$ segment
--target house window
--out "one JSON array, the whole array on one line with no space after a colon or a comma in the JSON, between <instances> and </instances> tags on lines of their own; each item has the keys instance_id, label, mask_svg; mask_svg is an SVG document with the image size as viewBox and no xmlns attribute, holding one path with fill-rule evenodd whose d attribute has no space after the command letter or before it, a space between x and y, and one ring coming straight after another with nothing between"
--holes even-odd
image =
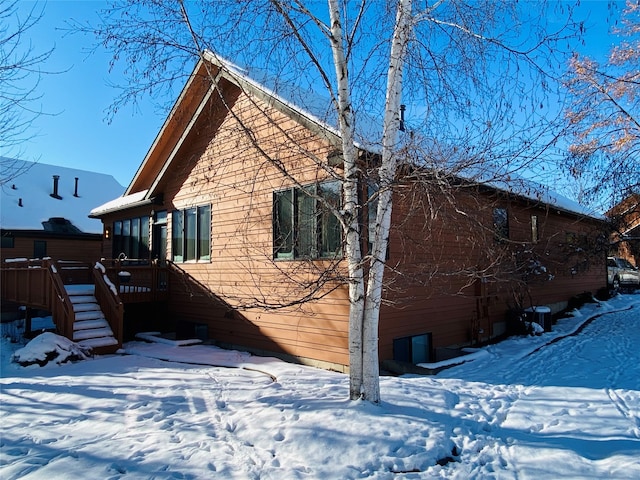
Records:
<instances>
[{"instance_id":1,"label":"house window","mask_svg":"<svg viewBox=\"0 0 640 480\"><path fill-rule=\"evenodd\" d=\"M277 192L273 194L274 257L278 259L313 258L333 258L341 253L342 239L342 233L340 223L329 207L339 208L341 204L341 182L324 182L299 188L295 187Z\"/></svg>"},{"instance_id":2,"label":"house window","mask_svg":"<svg viewBox=\"0 0 640 480\"><path fill-rule=\"evenodd\" d=\"M33 257L41 259L46 257L47 255L47 242L43 240L34 240L34 252Z\"/></svg>"},{"instance_id":3,"label":"house window","mask_svg":"<svg viewBox=\"0 0 640 480\"><path fill-rule=\"evenodd\" d=\"M172 213L172 258L174 262L201 261L210 261L211 233L211 208L209 204L204 206L193 207L182 210L177 210Z\"/></svg>"},{"instance_id":4,"label":"house window","mask_svg":"<svg viewBox=\"0 0 640 480\"><path fill-rule=\"evenodd\" d=\"M508 213L506 208L493 208L493 218L494 236L497 241L501 241L505 240L509 238L509 230Z\"/></svg>"},{"instance_id":5,"label":"house window","mask_svg":"<svg viewBox=\"0 0 640 480\"><path fill-rule=\"evenodd\" d=\"M14 241L14 237L10 236L3 236L2 235L1 240L0 248L14 248L15 245Z\"/></svg>"},{"instance_id":6,"label":"house window","mask_svg":"<svg viewBox=\"0 0 640 480\"><path fill-rule=\"evenodd\" d=\"M531 218L531 229L532 243L533 241L535 243L539 241L538 218L536 215L532 215Z\"/></svg>"},{"instance_id":7,"label":"house window","mask_svg":"<svg viewBox=\"0 0 640 480\"><path fill-rule=\"evenodd\" d=\"M149 254L149 217L138 217L134 218L116 221L113 223L113 242L112 253L115 258L123 254L128 258L138 259L143 258L148 258Z\"/></svg>"},{"instance_id":8,"label":"house window","mask_svg":"<svg viewBox=\"0 0 640 480\"><path fill-rule=\"evenodd\" d=\"M427 363L431 361L432 337L431 333L416 335L393 339L393 359L396 361L416 364L423 363Z\"/></svg>"}]
</instances>

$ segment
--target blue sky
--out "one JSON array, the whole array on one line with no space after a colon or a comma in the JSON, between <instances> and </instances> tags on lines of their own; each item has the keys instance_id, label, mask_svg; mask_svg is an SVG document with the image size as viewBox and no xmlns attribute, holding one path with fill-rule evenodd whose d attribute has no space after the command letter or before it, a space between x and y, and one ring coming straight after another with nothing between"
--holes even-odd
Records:
<instances>
[{"instance_id":1,"label":"blue sky","mask_svg":"<svg viewBox=\"0 0 640 480\"><path fill-rule=\"evenodd\" d=\"M155 137L165 117L166 112L157 112L150 102L141 102L135 109L130 105L117 113L111 123L107 123L107 111L118 92L111 85L121 82L118 72L110 73L107 68L111 56L101 49L91 52L95 42L95 38L79 35L69 35L62 30L70 20L96 22L98 11L107 5L102 1L64 0L51 0L41 6L44 10L42 19L29 33L34 48L39 51L55 48L43 70L60 73L44 75L39 86L40 98L35 106L48 114L38 117L29 133L33 136L16 151L2 153L28 160L112 174L123 186L127 186ZM576 45L577 50L602 60L615 38L609 34L610 24L607 0L582 0L580 14L585 17L587 32L584 38L584 45ZM22 0L19 9L25 13L33 6L34 2ZM619 11L625 5L621 1Z\"/></svg>"}]
</instances>

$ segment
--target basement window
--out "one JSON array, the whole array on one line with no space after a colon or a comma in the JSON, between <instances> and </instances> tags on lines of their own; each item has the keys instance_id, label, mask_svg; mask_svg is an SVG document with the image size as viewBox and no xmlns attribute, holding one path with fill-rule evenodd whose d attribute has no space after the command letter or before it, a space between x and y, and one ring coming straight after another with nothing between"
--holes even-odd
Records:
<instances>
[{"instance_id":1,"label":"basement window","mask_svg":"<svg viewBox=\"0 0 640 480\"><path fill-rule=\"evenodd\" d=\"M393 339L393 359L396 361L414 364L427 363L431 362L432 340L432 333L421 334Z\"/></svg>"}]
</instances>

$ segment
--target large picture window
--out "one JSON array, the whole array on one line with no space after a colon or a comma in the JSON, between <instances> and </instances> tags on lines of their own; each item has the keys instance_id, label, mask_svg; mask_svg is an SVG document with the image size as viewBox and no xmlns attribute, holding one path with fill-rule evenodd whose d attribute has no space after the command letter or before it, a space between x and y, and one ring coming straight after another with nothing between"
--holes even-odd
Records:
<instances>
[{"instance_id":1,"label":"large picture window","mask_svg":"<svg viewBox=\"0 0 640 480\"><path fill-rule=\"evenodd\" d=\"M339 221L329 207L340 208L341 202L341 189L340 182L325 182L298 188L294 187L286 190L274 192L273 220L274 228L274 257L278 259L317 258L332 258L341 254L342 240L342 233Z\"/></svg>"},{"instance_id":2,"label":"large picture window","mask_svg":"<svg viewBox=\"0 0 640 480\"><path fill-rule=\"evenodd\" d=\"M113 225L113 244L112 253L114 258L124 255L128 258L135 259L147 259L149 255L149 218L147 216L115 221Z\"/></svg>"},{"instance_id":3,"label":"large picture window","mask_svg":"<svg viewBox=\"0 0 640 480\"><path fill-rule=\"evenodd\" d=\"M211 233L211 209L210 205L206 205L174 211L172 215L172 258L174 262L201 261L210 261Z\"/></svg>"}]
</instances>

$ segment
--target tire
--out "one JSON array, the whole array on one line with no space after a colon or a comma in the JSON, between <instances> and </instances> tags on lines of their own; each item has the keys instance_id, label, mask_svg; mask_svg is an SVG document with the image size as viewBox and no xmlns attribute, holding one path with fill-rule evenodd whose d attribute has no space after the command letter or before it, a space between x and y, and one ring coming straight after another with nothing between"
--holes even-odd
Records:
<instances>
[{"instance_id":1,"label":"tire","mask_svg":"<svg viewBox=\"0 0 640 480\"><path fill-rule=\"evenodd\" d=\"M613 289L617 291L620 287L620 282L618 277L615 277L612 284Z\"/></svg>"}]
</instances>

